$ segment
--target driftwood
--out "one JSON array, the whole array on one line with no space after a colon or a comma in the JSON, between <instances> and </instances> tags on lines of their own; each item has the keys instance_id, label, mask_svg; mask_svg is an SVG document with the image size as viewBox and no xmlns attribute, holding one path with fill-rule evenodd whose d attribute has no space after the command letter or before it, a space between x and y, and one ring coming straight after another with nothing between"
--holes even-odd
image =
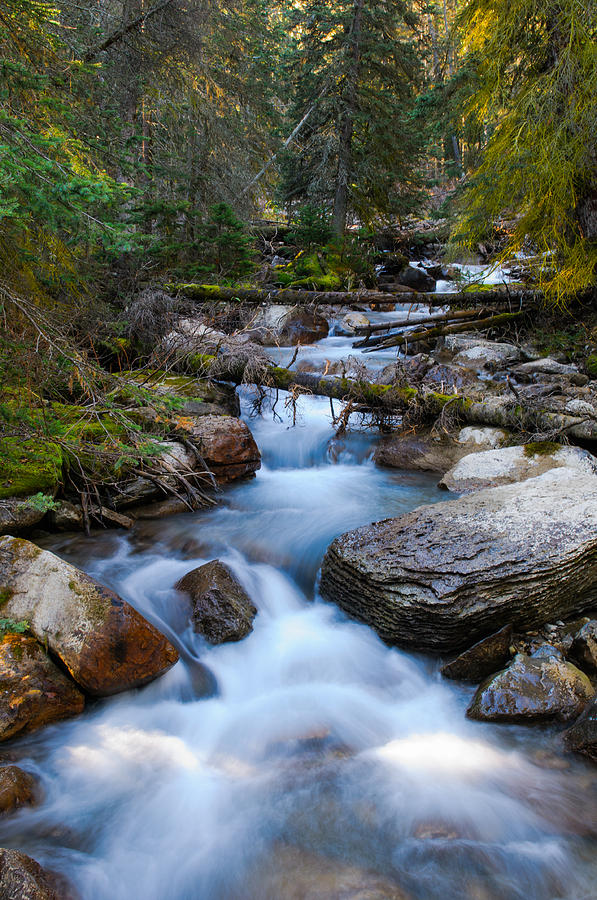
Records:
<instances>
[{"instance_id":1,"label":"driftwood","mask_svg":"<svg viewBox=\"0 0 597 900\"><path fill-rule=\"evenodd\" d=\"M372 352L378 350L439 337L450 334L457 334L469 331L476 331L483 330L504 324L525 314L525 309L510 313L502 313L471 321L459 321L454 324L442 325L416 331L410 331L392 335L383 335L379 337L354 343L352 347L365 347L364 353Z\"/></svg>"},{"instance_id":2,"label":"driftwood","mask_svg":"<svg viewBox=\"0 0 597 900\"><path fill-rule=\"evenodd\" d=\"M354 329L356 334L369 336L375 333L389 331L393 329L419 325L425 326L436 323L457 321L463 319L481 318L485 315L496 314L494 309L473 309L471 310L457 310L450 312L427 315L414 313L409 313L398 319L381 323L373 323L366 325L357 325Z\"/></svg>"},{"instance_id":3,"label":"driftwood","mask_svg":"<svg viewBox=\"0 0 597 900\"><path fill-rule=\"evenodd\" d=\"M457 304L459 306L481 304L509 303L520 304L534 294L523 290L509 291L506 287L488 291L444 292L438 293L407 291L397 294L380 291L362 289L353 291L312 291L289 288L271 289L244 288L240 287L231 288L214 285L171 283L164 285L166 290L180 294L186 298L203 302L229 302L240 301L251 304L281 304L291 306L320 304L350 306L357 304L375 304L405 302L436 306Z\"/></svg>"}]
</instances>

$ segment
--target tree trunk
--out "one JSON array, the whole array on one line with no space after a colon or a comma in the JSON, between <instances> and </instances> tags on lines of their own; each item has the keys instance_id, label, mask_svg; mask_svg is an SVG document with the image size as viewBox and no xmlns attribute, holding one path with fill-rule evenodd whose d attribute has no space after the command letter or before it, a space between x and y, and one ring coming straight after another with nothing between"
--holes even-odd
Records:
<instances>
[{"instance_id":1,"label":"tree trunk","mask_svg":"<svg viewBox=\"0 0 597 900\"><path fill-rule=\"evenodd\" d=\"M166 283L164 289L201 302L231 302L240 301L250 304L270 304L296 306L306 306L319 304L349 306L368 304L406 303L421 304L431 306L452 305L473 307L478 304L483 305L501 303L521 305L525 301L538 298L539 292L517 290L511 293L507 288L488 291L432 293L405 292L397 295L373 290L362 290L342 292L336 291L310 291L287 288L274 289L232 288L210 285L175 283Z\"/></svg>"},{"instance_id":2,"label":"tree trunk","mask_svg":"<svg viewBox=\"0 0 597 900\"><path fill-rule=\"evenodd\" d=\"M333 215L333 228L336 235L342 239L345 231L348 206L348 190L352 167L352 142L354 127L354 120L357 110L357 93L360 70L361 54L362 20L364 4L364 0L355 0L353 15L350 29L349 38L351 45L351 62L346 77L346 85L343 95L343 112L340 125L340 138Z\"/></svg>"}]
</instances>

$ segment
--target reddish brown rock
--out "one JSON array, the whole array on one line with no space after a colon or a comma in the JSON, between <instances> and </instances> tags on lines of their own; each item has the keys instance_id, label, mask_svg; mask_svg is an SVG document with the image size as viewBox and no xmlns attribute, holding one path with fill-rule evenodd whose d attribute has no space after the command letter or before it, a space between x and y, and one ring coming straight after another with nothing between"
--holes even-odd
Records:
<instances>
[{"instance_id":1,"label":"reddish brown rock","mask_svg":"<svg viewBox=\"0 0 597 900\"><path fill-rule=\"evenodd\" d=\"M10 766L0 767L0 813L12 812L22 806L35 804L38 800L40 792L35 778L29 773L16 766Z\"/></svg>"},{"instance_id":2,"label":"reddish brown rock","mask_svg":"<svg viewBox=\"0 0 597 900\"><path fill-rule=\"evenodd\" d=\"M193 605L193 621L195 631L201 634L209 641L214 644L240 640L252 631L252 622L258 611L247 594L228 567L218 560L214 560L189 572L175 585L176 589L189 595Z\"/></svg>"},{"instance_id":3,"label":"reddish brown rock","mask_svg":"<svg viewBox=\"0 0 597 900\"><path fill-rule=\"evenodd\" d=\"M84 710L84 697L73 682L58 669L35 639L23 635L9 634L0 642L0 740L6 740L22 732L31 731L56 721L77 715Z\"/></svg>"},{"instance_id":4,"label":"reddish brown rock","mask_svg":"<svg viewBox=\"0 0 597 900\"><path fill-rule=\"evenodd\" d=\"M10 537L0 538L0 579L7 597L3 606L3 614L15 620L28 620L33 635L59 657L79 685L88 693L100 696L112 694L142 685L154 679L171 667L178 659L177 652L162 634L132 607L113 592L92 578L48 551L44 551L27 541Z\"/></svg>"},{"instance_id":5,"label":"reddish brown rock","mask_svg":"<svg viewBox=\"0 0 597 900\"><path fill-rule=\"evenodd\" d=\"M57 887L58 881L54 875L46 871L32 858L16 850L0 849L0 897L4 900L65 900L65 895L62 891L58 892ZM69 892L70 897L75 896Z\"/></svg>"},{"instance_id":6,"label":"reddish brown rock","mask_svg":"<svg viewBox=\"0 0 597 900\"><path fill-rule=\"evenodd\" d=\"M312 344L328 336L329 327L327 320L317 313L304 308L293 308L286 314L281 323L280 331L277 337L277 342L282 346L292 346L300 343L301 345Z\"/></svg>"},{"instance_id":7,"label":"reddish brown rock","mask_svg":"<svg viewBox=\"0 0 597 900\"><path fill-rule=\"evenodd\" d=\"M209 415L198 418L191 430L192 437L207 466L219 483L225 483L251 475L260 468L261 462L260 452L248 426L240 419L234 417Z\"/></svg>"}]
</instances>

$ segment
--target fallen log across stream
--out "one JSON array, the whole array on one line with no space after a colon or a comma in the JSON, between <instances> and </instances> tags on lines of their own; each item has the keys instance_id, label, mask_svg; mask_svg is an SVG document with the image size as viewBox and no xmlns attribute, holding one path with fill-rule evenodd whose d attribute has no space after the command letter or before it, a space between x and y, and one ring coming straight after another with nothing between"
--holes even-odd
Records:
<instances>
[{"instance_id":1,"label":"fallen log across stream","mask_svg":"<svg viewBox=\"0 0 597 900\"><path fill-rule=\"evenodd\" d=\"M405 384L379 384L359 379L293 371L279 366L269 365L248 368L243 361L229 357L200 356L195 358L195 367L199 376L239 384L251 384L299 393L304 392L353 404L354 411L369 411L387 416L410 416L418 422L434 422L447 407L464 423L474 425L500 426L547 440L562 435L585 441L597 441L597 420L568 414L538 405L537 401L506 395L485 398L472 395L439 392L426 385L412 386Z\"/></svg>"},{"instance_id":2,"label":"fallen log across stream","mask_svg":"<svg viewBox=\"0 0 597 900\"><path fill-rule=\"evenodd\" d=\"M380 349L384 349L392 347L443 336L450 334L459 334L464 332L484 330L504 324L525 314L526 310L519 310L514 312L489 315L469 321L459 320L452 324L440 324L418 330L389 335L383 335L364 339L353 344L354 348L366 347L365 353ZM445 317L444 322L448 321L450 317Z\"/></svg>"},{"instance_id":3,"label":"fallen log across stream","mask_svg":"<svg viewBox=\"0 0 597 900\"><path fill-rule=\"evenodd\" d=\"M453 305L464 306L468 305L505 303L517 305L539 296L536 292L518 287L510 289L506 286L490 290L431 293L406 290L397 294L380 291L361 289L353 291L314 291L285 288L262 289L237 287L233 288L211 285L175 283L164 284L165 290L179 294L189 299L204 302L232 302L239 301L250 304L273 304L293 306L319 304L349 306L367 304L396 303L414 303L432 306Z\"/></svg>"}]
</instances>

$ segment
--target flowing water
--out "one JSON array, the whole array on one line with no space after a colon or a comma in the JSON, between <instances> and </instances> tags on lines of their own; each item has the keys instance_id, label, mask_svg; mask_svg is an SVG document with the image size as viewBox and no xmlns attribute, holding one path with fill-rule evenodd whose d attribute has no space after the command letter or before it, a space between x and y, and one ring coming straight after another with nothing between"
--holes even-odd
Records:
<instances>
[{"instance_id":1,"label":"flowing water","mask_svg":"<svg viewBox=\"0 0 597 900\"><path fill-rule=\"evenodd\" d=\"M14 743L8 752L42 779L45 801L0 823L0 844L22 849L49 867L66 873L84 900L320 900L393 897L399 900L586 900L597 897L595 774L587 763L559 755L556 729L494 726L467 721L464 712L474 689L441 680L437 661L386 647L369 628L353 622L317 596L317 572L327 546L337 533L444 498L431 476L377 469L370 460L377 436L365 428L335 439L328 400L303 398L294 428L282 394L275 409L249 421L264 458L256 479L226 489L217 508L91 536L53 536L45 545L111 586L169 635L182 650L182 661L149 687L97 703L78 719L56 725ZM189 629L186 601L171 588L184 573L217 556L230 565L259 608L252 634L241 642L211 648ZM198 657L217 678L218 693L209 699L196 698ZM351 340L333 337L302 352L320 364L331 345L346 355ZM246 393L243 406L248 417L251 395Z\"/></svg>"}]
</instances>

